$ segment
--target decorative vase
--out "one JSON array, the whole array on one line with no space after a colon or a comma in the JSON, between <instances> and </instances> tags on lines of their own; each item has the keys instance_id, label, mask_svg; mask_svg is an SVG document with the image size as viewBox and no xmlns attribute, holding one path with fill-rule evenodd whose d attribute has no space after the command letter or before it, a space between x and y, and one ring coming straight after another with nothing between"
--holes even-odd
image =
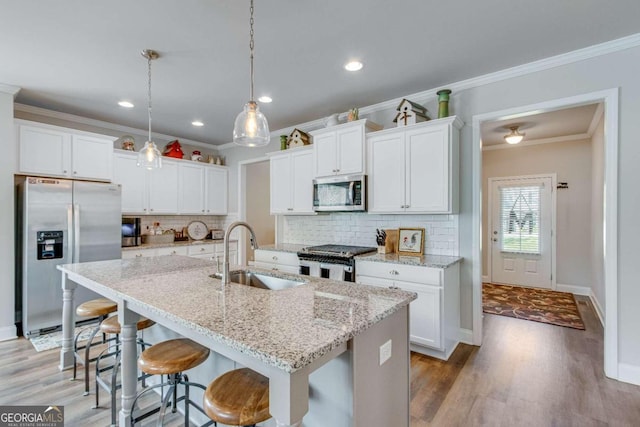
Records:
<instances>
[{"instance_id":1,"label":"decorative vase","mask_svg":"<svg viewBox=\"0 0 640 427\"><path fill-rule=\"evenodd\" d=\"M286 135L281 135L280 138L280 149L283 150L287 149L287 142L288 136Z\"/></svg>"},{"instance_id":2,"label":"decorative vase","mask_svg":"<svg viewBox=\"0 0 640 427\"><path fill-rule=\"evenodd\" d=\"M451 94L451 90L447 89L444 89L437 92L439 105L438 114L438 118L444 118L449 116L448 104L449 102L449 95Z\"/></svg>"}]
</instances>

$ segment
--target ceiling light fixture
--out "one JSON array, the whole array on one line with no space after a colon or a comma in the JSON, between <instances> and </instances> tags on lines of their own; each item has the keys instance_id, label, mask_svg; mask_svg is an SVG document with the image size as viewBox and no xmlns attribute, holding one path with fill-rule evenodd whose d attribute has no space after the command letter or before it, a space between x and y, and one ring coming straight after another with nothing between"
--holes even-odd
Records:
<instances>
[{"instance_id":1,"label":"ceiling light fixture","mask_svg":"<svg viewBox=\"0 0 640 427\"><path fill-rule=\"evenodd\" d=\"M363 68L363 64L361 62L357 61L352 61L345 64L344 68L348 71L358 71L362 69Z\"/></svg>"},{"instance_id":2,"label":"ceiling light fixture","mask_svg":"<svg viewBox=\"0 0 640 427\"><path fill-rule=\"evenodd\" d=\"M504 136L505 141L510 144L517 144L522 141L525 135L524 133L519 133L518 130L519 126L513 126L508 128L512 131L510 133Z\"/></svg>"},{"instance_id":3,"label":"ceiling light fixture","mask_svg":"<svg viewBox=\"0 0 640 427\"><path fill-rule=\"evenodd\" d=\"M258 98L258 101L262 103L270 103L272 102L272 98L268 96L262 96Z\"/></svg>"},{"instance_id":4,"label":"ceiling light fixture","mask_svg":"<svg viewBox=\"0 0 640 427\"><path fill-rule=\"evenodd\" d=\"M200 127L204 126L204 123L201 121L196 120L191 123L193 126Z\"/></svg>"},{"instance_id":5,"label":"ceiling light fixture","mask_svg":"<svg viewBox=\"0 0 640 427\"><path fill-rule=\"evenodd\" d=\"M260 112L257 104L254 100L254 68L253 64L254 56L254 31L253 27L254 21L253 15L254 11L254 1L250 0L250 41L249 45L250 49L250 100L245 105L243 110L236 118L233 131L233 142L242 146L253 147L264 146L268 144L270 139L270 133L267 121L264 115Z\"/></svg>"},{"instance_id":6,"label":"ceiling light fixture","mask_svg":"<svg viewBox=\"0 0 640 427\"><path fill-rule=\"evenodd\" d=\"M159 54L155 51L147 49L141 52L142 56L147 59L148 65L148 140L146 141L144 146L138 154L137 165L150 170L159 168L162 166L161 161L161 154L156 145L152 140L152 132L151 127L152 117L151 113L152 109L151 92L151 61L159 58Z\"/></svg>"},{"instance_id":7,"label":"ceiling light fixture","mask_svg":"<svg viewBox=\"0 0 640 427\"><path fill-rule=\"evenodd\" d=\"M119 100L118 105L125 108L133 108L134 106L134 104L128 101L120 101Z\"/></svg>"}]
</instances>

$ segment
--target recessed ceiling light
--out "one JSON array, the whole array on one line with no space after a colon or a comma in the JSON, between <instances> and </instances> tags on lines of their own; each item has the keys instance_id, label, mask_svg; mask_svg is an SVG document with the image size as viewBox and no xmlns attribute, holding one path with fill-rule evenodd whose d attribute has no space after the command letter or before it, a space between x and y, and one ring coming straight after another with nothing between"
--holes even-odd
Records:
<instances>
[{"instance_id":1,"label":"recessed ceiling light","mask_svg":"<svg viewBox=\"0 0 640 427\"><path fill-rule=\"evenodd\" d=\"M345 64L344 68L348 71L358 71L362 69L363 68L363 64L361 62L357 61L352 61Z\"/></svg>"},{"instance_id":2,"label":"recessed ceiling light","mask_svg":"<svg viewBox=\"0 0 640 427\"><path fill-rule=\"evenodd\" d=\"M128 101L122 101L118 102L118 105L125 108L133 108L134 106L134 104Z\"/></svg>"},{"instance_id":3,"label":"recessed ceiling light","mask_svg":"<svg viewBox=\"0 0 640 427\"><path fill-rule=\"evenodd\" d=\"M258 98L258 101L262 103L270 103L272 102L272 98L268 96L262 96Z\"/></svg>"},{"instance_id":4,"label":"recessed ceiling light","mask_svg":"<svg viewBox=\"0 0 640 427\"><path fill-rule=\"evenodd\" d=\"M204 126L204 123L201 121L195 120L197 121L193 121L191 124L194 126L200 127Z\"/></svg>"}]
</instances>

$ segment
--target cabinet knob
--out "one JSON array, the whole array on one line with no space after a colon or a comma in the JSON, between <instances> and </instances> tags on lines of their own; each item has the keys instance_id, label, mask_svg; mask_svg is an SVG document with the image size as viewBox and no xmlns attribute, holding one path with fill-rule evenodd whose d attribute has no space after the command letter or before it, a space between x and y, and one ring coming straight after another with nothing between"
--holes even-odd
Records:
<instances>
[{"instance_id":1,"label":"cabinet knob","mask_svg":"<svg viewBox=\"0 0 640 427\"><path fill-rule=\"evenodd\" d=\"M63 173L66 174L67 172L67 170L63 170Z\"/></svg>"},{"instance_id":2,"label":"cabinet knob","mask_svg":"<svg viewBox=\"0 0 640 427\"><path fill-rule=\"evenodd\" d=\"M174 252L173 250L171 254L174 255L178 253L174 250Z\"/></svg>"},{"instance_id":3,"label":"cabinet knob","mask_svg":"<svg viewBox=\"0 0 640 427\"><path fill-rule=\"evenodd\" d=\"M276 261L274 260L278 260L278 257L277 256L273 256L272 259L272 260Z\"/></svg>"},{"instance_id":4,"label":"cabinet knob","mask_svg":"<svg viewBox=\"0 0 640 427\"><path fill-rule=\"evenodd\" d=\"M145 208L142 210L146 212L148 210Z\"/></svg>"},{"instance_id":5,"label":"cabinet knob","mask_svg":"<svg viewBox=\"0 0 640 427\"><path fill-rule=\"evenodd\" d=\"M210 212L210 210L207 210L207 212Z\"/></svg>"},{"instance_id":6,"label":"cabinet knob","mask_svg":"<svg viewBox=\"0 0 640 427\"><path fill-rule=\"evenodd\" d=\"M293 208L287 208L288 211L293 211Z\"/></svg>"},{"instance_id":7,"label":"cabinet knob","mask_svg":"<svg viewBox=\"0 0 640 427\"><path fill-rule=\"evenodd\" d=\"M405 205L405 208L409 208L411 206L409 205Z\"/></svg>"},{"instance_id":8,"label":"cabinet knob","mask_svg":"<svg viewBox=\"0 0 640 427\"><path fill-rule=\"evenodd\" d=\"M274 267L273 266L272 271L278 271L280 270L276 267Z\"/></svg>"},{"instance_id":9,"label":"cabinet knob","mask_svg":"<svg viewBox=\"0 0 640 427\"><path fill-rule=\"evenodd\" d=\"M399 275L399 272L396 270L391 270L389 273L389 274L394 275Z\"/></svg>"},{"instance_id":10,"label":"cabinet knob","mask_svg":"<svg viewBox=\"0 0 640 427\"><path fill-rule=\"evenodd\" d=\"M77 171L75 171L72 173L77 175Z\"/></svg>"},{"instance_id":11,"label":"cabinet knob","mask_svg":"<svg viewBox=\"0 0 640 427\"><path fill-rule=\"evenodd\" d=\"M204 208L201 212L205 213L203 212L205 212Z\"/></svg>"},{"instance_id":12,"label":"cabinet knob","mask_svg":"<svg viewBox=\"0 0 640 427\"><path fill-rule=\"evenodd\" d=\"M392 285L388 287L390 288L388 289L393 289L395 290L400 289L398 286Z\"/></svg>"},{"instance_id":13,"label":"cabinet knob","mask_svg":"<svg viewBox=\"0 0 640 427\"><path fill-rule=\"evenodd\" d=\"M142 257L142 254L136 254L135 257Z\"/></svg>"},{"instance_id":14,"label":"cabinet knob","mask_svg":"<svg viewBox=\"0 0 640 427\"><path fill-rule=\"evenodd\" d=\"M200 248L200 250L201 252L205 251L205 248Z\"/></svg>"},{"instance_id":15,"label":"cabinet knob","mask_svg":"<svg viewBox=\"0 0 640 427\"><path fill-rule=\"evenodd\" d=\"M153 207L152 209L151 207L150 211L154 211Z\"/></svg>"}]
</instances>

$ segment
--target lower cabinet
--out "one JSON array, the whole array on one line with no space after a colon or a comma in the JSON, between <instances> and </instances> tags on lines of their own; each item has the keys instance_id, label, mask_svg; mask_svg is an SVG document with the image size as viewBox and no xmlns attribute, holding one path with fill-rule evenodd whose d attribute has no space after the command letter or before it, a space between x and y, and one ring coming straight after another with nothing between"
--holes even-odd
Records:
<instances>
[{"instance_id":1,"label":"lower cabinet","mask_svg":"<svg viewBox=\"0 0 640 427\"><path fill-rule=\"evenodd\" d=\"M254 253L255 260L253 264L254 266L258 267L291 274L299 274L299 260L296 253L258 249Z\"/></svg>"},{"instance_id":2,"label":"lower cabinet","mask_svg":"<svg viewBox=\"0 0 640 427\"><path fill-rule=\"evenodd\" d=\"M418 352L447 360L459 342L459 265L455 264L445 269L370 261L356 260L356 282L360 284L401 289L414 292L419 296L410 304L410 341L412 351Z\"/></svg>"},{"instance_id":3,"label":"lower cabinet","mask_svg":"<svg viewBox=\"0 0 640 427\"><path fill-rule=\"evenodd\" d=\"M222 268L224 249L223 243L205 243L201 244L197 244L177 246L172 246L138 249L128 249L122 251L122 259L127 259L143 257L170 255L181 255L210 260L219 262L220 268ZM233 241L229 243L229 261L231 265L237 265L237 242Z\"/></svg>"}]
</instances>

